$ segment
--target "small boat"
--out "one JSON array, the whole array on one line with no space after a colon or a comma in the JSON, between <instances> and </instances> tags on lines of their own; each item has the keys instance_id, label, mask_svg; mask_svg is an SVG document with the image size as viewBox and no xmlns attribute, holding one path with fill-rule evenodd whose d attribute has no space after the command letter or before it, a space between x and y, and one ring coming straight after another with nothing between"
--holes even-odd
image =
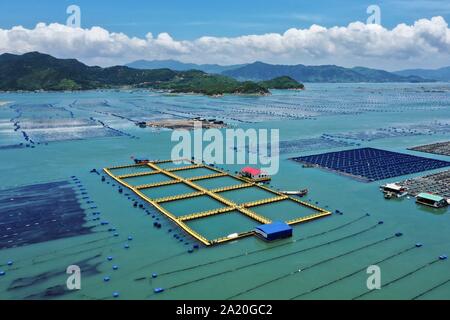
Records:
<instances>
[{"instance_id":1,"label":"small boat","mask_svg":"<svg viewBox=\"0 0 450 320\"><path fill-rule=\"evenodd\" d=\"M408 188L402 186L395 183L390 183L380 187L380 190L383 192L386 199L390 199L394 197L399 198L400 198L404 197L408 195Z\"/></svg>"},{"instance_id":2,"label":"small boat","mask_svg":"<svg viewBox=\"0 0 450 320\"><path fill-rule=\"evenodd\" d=\"M285 194L286 195L295 195L301 197L303 197L307 195L309 191L308 189L302 189L304 190L294 191L282 191L281 193Z\"/></svg>"},{"instance_id":3,"label":"small boat","mask_svg":"<svg viewBox=\"0 0 450 320\"><path fill-rule=\"evenodd\" d=\"M389 192L385 192L384 194L384 198L387 199L392 199L394 195L393 193Z\"/></svg>"},{"instance_id":4,"label":"small boat","mask_svg":"<svg viewBox=\"0 0 450 320\"><path fill-rule=\"evenodd\" d=\"M147 126L148 126L146 122L136 122L136 126L140 127L141 128L147 128Z\"/></svg>"},{"instance_id":5,"label":"small boat","mask_svg":"<svg viewBox=\"0 0 450 320\"><path fill-rule=\"evenodd\" d=\"M137 164L146 164L150 162L150 160L146 159L134 159L134 162Z\"/></svg>"}]
</instances>

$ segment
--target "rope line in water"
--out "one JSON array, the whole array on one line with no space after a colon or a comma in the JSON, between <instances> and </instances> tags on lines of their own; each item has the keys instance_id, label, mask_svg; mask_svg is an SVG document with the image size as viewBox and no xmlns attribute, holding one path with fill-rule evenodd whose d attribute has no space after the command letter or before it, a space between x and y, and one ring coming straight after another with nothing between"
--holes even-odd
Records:
<instances>
[{"instance_id":1,"label":"rope line in water","mask_svg":"<svg viewBox=\"0 0 450 320\"><path fill-rule=\"evenodd\" d=\"M220 272L203 277L197 279L184 282L165 289L169 290L177 288L191 284L197 282L212 278L229 273L242 270L250 267L272 261L312 250L329 245L333 243L345 240L365 233L377 228L380 224L377 224L370 227L349 235L330 241L321 244L306 248L302 249L289 253L270 258L261 260L260 261L245 265L235 268L230 269Z\"/></svg>"},{"instance_id":2,"label":"rope line in water","mask_svg":"<svg viewBox=\"0 0 450 320\"><path fill-rule=\"evenodd\" d=\"M412 298L412 300L416 300L429 293L447 284L448 283L450 283L450 279L447 280L425 291Z\"/></svg>"},{"instance_id":3,"label":"rope line in water","mask_svg":"<svg viewBox=\"0 0 450 320\"><path fill-rule=\"evenodd\" d=\"M160 259L155 261L149 264L147 264L136 270L139 271L146 268L162 262L167 261L180 256L189 254L185 251L179 253ZM135 278L134 281L139 281L147 279L147 278L148 277L144 276L140 278Z\"/></svg>"},{"instance_id":4,"label":"rope line in water","mask_svg":"<svg viewBox=\"0 0 450 320\"><path fill-rule=\"evenodd\" d=\"M39 257L43 257L57 253L71 249L75 248L79 249L79 247L95 243L112 238L111 236L107 236L107 237L100 238L98 239L92 240L82 243L70 246L57 250L52 251L41 255L39 255ZM33 258L35 258L34 256Z\"/></svg>"},{"instance_id":5,"label":"rope line in water","mask_svg":"<svg viewBox=\"0 0 450 320\"><path fill-rule=\"evenodd\" d=\"M290 299L290 300L294 300L324 288L338 282L351 277L367 269L367 267L363 267L339 278L331 281L309 290L299 294L291 298ZM412 250L416 248L416 246L414 246L403 250L395 254L389 256L383 259L376 262L372 263L372 265L378 265L391 259L399 256Z\"/></svg>"},{"instance_id":6,"label":"rope line in water","mask_svg":"<svg viewBox=\"0 0 450 320\"><path fill-rule=\"evenodd\" d=\"M307 236L295 239L291 242L284 243L270 247L266 248L259 249L252 251L212 261L192 266L162 273L158 275L160 277L181 272L187 271L225 261L236 259L242 257L251 255L265 251L277 248L284 246L290 245L295 242L307 240L313 238L324 235L331 232L338 230L353 224L365 218L369 217L368 215L364 215L360 217L341 225L325 231ZM135 281L145 280L148 277L136 278Z\"/></svg>"},{"instance_id":7,"label":"rope line in water","mask_svg":"<svg viewBox=\"0 0 450 320\"><path fill-rule=\"evenodd\" d=\"M396 236L391 236L351 250L347 252L325 259L318 262L310 265L302 269L287 273L270 280L264 282L260 284L240 292L226 299L229 300L250 292L263 287L270 284L289 277L303 272L313 268L320 265L331 261L351 254L390 240L396 238Z\"/></svg>"},{"instance_id":8,"label":"rope line in water","mask_svg":"<svg viewBox=\"0 0 450 320\"><path fill-rule=\"evenodd\" d=\"M98 239L94 240L91 240L87 242L63 248L63 249L56 250L42 254L38 256L34 256L28 257L24 259L20 259L15 261L17 264L23 262L30 262L33 264L37 263L41 263L40 261L36 262L34 261L35 259L47 256L74 248L79 248L79 247L98 242L109 239L111 239L111 237L105 237L103 238ZM59 258L60 257L55 257L42 261L44 262L52 260ZM21 268L13 268L15 269L10 269L13 270L17 270ZM5 265L0 265L1 266L7 266ZM95 249L97 248L92 248Z\"/></svg>"},{"instance_id":9,"label":"rope line in water","mask_svg":"<svg viewBox=\"0 0 450 320\"><path fill-rule=\"evenodd\" d=\"M434 260L419 267L397 278L390 281L383 285L383 288L385 288L396 282L408 277L415 273L424 269L440 261L439 259L434 259ZM355 300L360 298L373 292L374 291L367 291L357 296L352 298L352 300Z\"/></svg>"},{"instance_id":10,"label":"rope line in water","mask_svg":"<svg viewBox=\"0 0 450 320\"><path fill-rule=\"evenodd\" d=\"M32 263L32 265L35 265L40 264L58 259L64 258L68 256L76 255L88 252L95 250L100 249L118 244L125 242L121 240L119 241L118 241L110 243L104 245L86 249L80 251L68 253L64 255L61 255L57 257L51 258L44 260L37 261Z\"/></svg>"}]
</instances>

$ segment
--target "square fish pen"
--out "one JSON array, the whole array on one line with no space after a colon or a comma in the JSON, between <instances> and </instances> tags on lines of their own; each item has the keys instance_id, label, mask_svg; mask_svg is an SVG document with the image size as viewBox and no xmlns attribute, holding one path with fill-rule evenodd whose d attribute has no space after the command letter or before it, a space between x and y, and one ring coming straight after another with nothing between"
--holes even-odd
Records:
<instances>
[{"instance_id":1,"label":"square fish pen","mask_svg":"<svg viewBox=\"0 0 450 320\"><path fill-rule=\"evenodd\" d=\"M144 200L152 205L187 233L205 245L210 246L246 237L255 235L254 228L247 231L241 229L259 226L259 224L269 224L276 220L282 220L276 213L270 212L270 218L258 213L260 209L272 204L282 204L295 205L298 210L292 210L292 214L285 216L287 224L292 225L302 223L330 215L332 213L328 211L240 177L232 175L213 166L186 160L184 165L176 164L169 160L165 161L154 161L142 164L105 168L104 172L119 183L135 193ZM238 231L234 233L221 235L214 239L209 239L210 235L232 230L235 223ZM220 232L209 232L214 225Z\"/></svg>"}]
</instances>

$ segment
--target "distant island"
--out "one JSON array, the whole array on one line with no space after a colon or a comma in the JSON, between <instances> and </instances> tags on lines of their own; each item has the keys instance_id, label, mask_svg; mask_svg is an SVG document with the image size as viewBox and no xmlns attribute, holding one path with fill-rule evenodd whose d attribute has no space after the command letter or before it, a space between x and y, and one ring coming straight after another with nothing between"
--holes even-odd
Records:
<instances>
[{"instance_id":1,"label":"distant island","mask_svg":"<svg viewBox=\"0 0 450 320\"><path fill-rule=\"evenodd\" d=\"M412 69L399 71L395 72L397 74L401 76L413 76L420 77L428 79L432 79L437 81L450 82L450 67L442 67L444 68L434 69Z\"/></svg>"},{"instance_id":2,"label":"distant island","mask_svg":"<svg viewBox=\"0 0 450 320\"><path fill-rule=\"evenodd\" d=\"M232 65L227 65L227 66L215 64L203 64L185 63L175 60L138 60L125 65L131 68L138 69L163 69L167 68L175 71L179 71L198 70L208 73L216 74L220 74L225 71L232 70L242 67L248 64Z\"/></svg>"},{"instance_id":3,"label":"distant island","mask_svg":"<svg viewBox=\"0 0 450 320\"><path fill-rule=\"evenodd\" d=\"M415 76L404 76L392 73L382 70L373 69L362 67L348 68L332 65L315 66L295 65L273 65L260 62L257 62L232 70L225 71L221 74L241 80L263 81L282 76L288 76L298 81L300 78L302 82L321 83L361 83L359 82L372 83L403 82L409 83L430 82L434 81Z\"/></svg>"},{"instance_id":4,"label":"distant island","mask_svg":"<svg viewBox=\"0 0 450 320\"><path fill-rule=\"evenodd\" d=\"M253 94L262 95L269 94L271 89L303 89L304 85L289 77L276 77L270 81L255 82L251 81L240 81L224 75L208 74L199 70L177 71L169 69L161 69L147 70L135 69L125 66L117 66L106 68L88 66L74 59L58 59L49 55L36 52L21 55L5 54L0 55L0 91L69 91L118 88L139 88L161 90L166 90L173 93L192 93L210 95L235 94Z\"/></svg>"},{"instance_id":5,"label":"distant island","mask_svg":"<svg viewBox=\"0 0 450 320\"><path fill-rule=\"evenodd\" d=\"M361 67L349 68L333 65L308 66L300 64L296 65L277 65L260 62L255 62L250 64L232 65L225 66L221 65L214 65L185 63L174 60L153 60L149 61L141 60L130 63L127 66L139 69L169 68L178 71L184 71L192 69L200 70L209 73L219 74L231 77L241 81L266 81L277 77L288 76L293 79L300 82L321 83L384 83L393 82L414 83L440 81L449 81L450 77L450 73L448 68L440 70L436 72L423 72L411 70L396 72L390 72L382 70Z\"/></svg>"}]
</instances>

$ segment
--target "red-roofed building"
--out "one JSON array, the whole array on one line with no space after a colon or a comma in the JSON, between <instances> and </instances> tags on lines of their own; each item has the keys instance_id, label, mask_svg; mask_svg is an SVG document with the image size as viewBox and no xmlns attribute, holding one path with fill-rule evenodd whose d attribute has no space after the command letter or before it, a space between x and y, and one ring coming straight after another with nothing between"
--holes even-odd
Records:
<instances>
[{"instance_id":1,"label":"red-roofed building","mask_svg":"<svg viewBox=\"0 0 450 320\"><path fill-rule=\"evenodd\" d=\"M246 167L241 170L242 175L243 174L248 175L252 177L256 177L262 174L262 171L259 169L250 167Z\"/></svg>"},{"instance_id":2,"label":"red-roofed building","mask_svg":"<svg viewBox=\"0 0 450 320\"><path fill-rule=\"evenodd\" d=\"M240 175L243 178L253 182L260 182L262 183L267 182L271 180L271 177L269 176L263 171L259 169L250 167L246 167L241 170Z\"/></svg>"}]
</instances>

